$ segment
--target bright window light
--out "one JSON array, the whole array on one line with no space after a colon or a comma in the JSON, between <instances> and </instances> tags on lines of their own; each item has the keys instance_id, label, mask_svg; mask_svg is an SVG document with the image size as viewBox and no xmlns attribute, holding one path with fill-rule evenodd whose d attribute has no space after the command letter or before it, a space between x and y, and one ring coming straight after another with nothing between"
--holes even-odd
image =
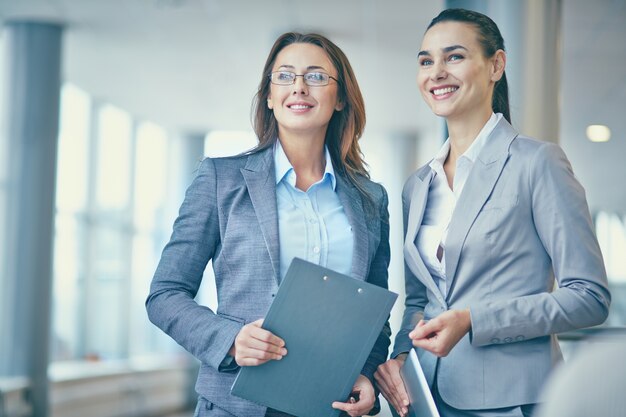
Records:
<instances>
[{"instance_id":1,"label":"bright window light","mask_svg":"<svg viewBox=\"0 0 626 417\"><path fill-rule=\"evenodd\" d=\"M258 141L253 131L213 131L206 135L204 150L205 156L212 157L219 157L235 155L251 149L257 145Z\"/></svg>"},{"instance_id":2,"label":"bright window light","mask_svg":"<svg viewBox=\"0 0 626 417\"><path fill-rule=\"evenodd\" d=\"M611 135L611 131L607 126L603 125L589 125L586 130L586 134L589 140L593 142L606 142L610 140Z\"/></svg>"}]
</instances>

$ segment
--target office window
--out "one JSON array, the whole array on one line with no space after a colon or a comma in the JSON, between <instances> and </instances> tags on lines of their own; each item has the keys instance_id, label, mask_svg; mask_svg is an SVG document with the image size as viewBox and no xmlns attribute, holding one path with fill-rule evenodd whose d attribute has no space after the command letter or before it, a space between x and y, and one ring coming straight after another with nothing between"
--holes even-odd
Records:
<instances>
[{"instance_id":1,"label":"office window","mask_svg":"<svg viewBox=\"0 0 626 417\"><path fill-rule=\"evenodd\" d=\"M133 336L130 341L130 353L135 355L161 351L169 351L171 346L169 340L154 326L149 323L144 307L144 303L149 290L150 283L167 237L164 228L169 230L171 224L166 225L164 218L168 187L167 163L168 143L167 133L159 126L150 122L143 122L138 126L136 143L133 222L135 230L132 245L132 268L130 324L130 332Z\"/></svg>"},{"instance_id":2,"label":"office window","mask_svg":"<svg viewBox=\"0 0 626 417\"><path fill-rule=\"evenodd\" d=\"M246 151L256 146L258 142L257 138L253 131L215 131L208 133L205 139L204 156L218 157L235 155Z\"/></svg>"},{"instance_id":3,"label":"office window","mask_svg":"<svg viewBox=\"0 0 626 417\"><path fill-rule=\"evenodd\" d=\"M626 325L626 259L623 254L626 254L626 218L622 219L615 213L599 212L595 220L597 236L603 255L610 287L612 294L612 303L609 317L607 320L607 325L622 326Z\"/></svg>"},{"instance_id":4,"label":"office window","mask_svg":"<svg viewBox=\"0 0 626 417\"><path fill-rule=\"evenodd\" d=\"M129 114L122 110L110 105L105 105L99 110L97 160L96 199L99 210L119 213L128 208L130 196L130 165L132 144L131 119Z\"/></svg>"},{"instance_id":5,"label":"office window","mask_svg":"<svg viewBox=\"0 0 626 417\"><path fill-rule=\"evenodd\" d=\"M53 296L53 326L51 346L53 359L71 359L78 356L82 348L80 329L83 325L81 312L84 301L82 297L86 272L85 267L87 256L85 243L87 219L89 141L91 101L84 92L72 85L63 85L61 93L61 105L57 167L55 238Z\"/></svg>"},{"instance_id":6,"label":"office window","mask_svg":"<svg viewBox=\"0 0 626 417\"><path fill-rule=\"evenodd\" d=\"M168 133L154 123L135 121L129 113L113 105L94 103L87 94L74 85L64 85L62 91L58 162L55 231L52 354L52 361L122 359L137 354L179 352L180 348L149 322L144 307L150 281L171 225L163 222L164 203L167 199Z\"/></svg>"}]
</instances>

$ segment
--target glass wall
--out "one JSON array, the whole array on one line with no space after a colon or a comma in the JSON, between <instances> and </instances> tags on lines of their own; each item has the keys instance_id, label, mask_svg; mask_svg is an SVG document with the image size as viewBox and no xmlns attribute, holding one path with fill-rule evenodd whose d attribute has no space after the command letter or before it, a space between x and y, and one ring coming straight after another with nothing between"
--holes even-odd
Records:
<instances>
[{"instance_id":1,"label":"glass wall","mask_svg":"<svg viewBox=\"0 0 626 417\"><path fill-rule=\"evenodd\" d=\"M56 200L52 360L98 360L126 358L132 355L177 351L176 345L149 323L143 306L150 281L169 231L162 218L167 188L167 156L168 138L166 131L154 123L134 120L127 112L110 104L94 103L86 93L71 84L62 88Z\"/></svg>"},{"instance_id":2,"label":"glass wall","mask_svg":"<svg viewBox=\"0 0 626 417\"><path fill-rule=\"evenodd\" d=\"M596 227L596 232L602 251L612 296L612 303L609 317L606 324L612 326L622 326L626 325L626 217L620 218L619 214L606 212L599 212L596 217L595 221Z\"/></svg>"},{"instance_id":3,"label":"glass wall","mask_svg":"<svg viewBox=\"0 0 626 417\"><path fill-rule=\"evenodd\" d=\"M144 305L150 282L164 245L169 237L172 219L167 214L172 182L167 178L173 170L180 169L170 155L172 144L167 132L155 123L135 119L127 112L111 104L94 102L88 95L75 86L67 84L62 89L56 200L52 356L53 361L119 359L137 355L180 352L179 347L147 320ZM601 212L595 217L597 233L601 245L613 294L613 303L607 325L626 325L626 263L623 256L626 251L626 219L612 213ZM207 135L204 142L204 155L216 157L235 154L251 148L257 143L253 131L215 131ZM214 308L216 303L214 287L210 269L198 297L199 302ZM0 180L0 204L4 194Z\"/></svg>"}]
</instances>

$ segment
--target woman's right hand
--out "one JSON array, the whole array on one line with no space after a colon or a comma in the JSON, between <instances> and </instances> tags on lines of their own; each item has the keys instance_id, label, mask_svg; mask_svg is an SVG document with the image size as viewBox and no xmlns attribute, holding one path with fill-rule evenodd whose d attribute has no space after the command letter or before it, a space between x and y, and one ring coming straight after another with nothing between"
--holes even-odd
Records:
<instances>
[{"instance_id":1,"label":"woman's right hand","mask_svg":"<svg viewBox=\"0 0 626 417\"><path fill-rule=\"evenodd\" d=\"M394 359L389 360L379 366L374 375L378 387L383 395L389 403L398 413L402 417L408 415L409 398L401 378L400 370L406 358L406 354L400 354Z\"/></svg>"},{"instance_id":2,"label":"woman's right hand","mask_svg":"<svg viewBox=\"0 0 626 417\"><path fill-rule=\"evenodd\" d=\"M235 339L234 343L229 352L239 366L257 366L272 360L279 360L287 354L284 341L270 332L262 328L263 319L259 319L242 327Z\"/></svg>"}]
</instances>

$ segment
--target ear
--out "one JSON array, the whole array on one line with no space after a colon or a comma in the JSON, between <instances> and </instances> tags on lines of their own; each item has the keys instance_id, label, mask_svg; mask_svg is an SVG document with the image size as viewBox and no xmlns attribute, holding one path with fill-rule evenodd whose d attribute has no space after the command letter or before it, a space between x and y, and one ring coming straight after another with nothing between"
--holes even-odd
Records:
<instances>
[{"instance_id":1,"label":"ear","mask_svg":"<svg viewBox=\"0 0 626 417\"><path fill-rule=\"evenodd\" d=\"M342 111L345 106L343 102L342 101L338 99L335 107L335 111Z\"/></svg>"},{"instance_id":2,"label":"ear","mask_svg":"<svg viewBox=\"0 0 626 417\"><path fill-rule=\"evenodd\" d=\"M495 82L499 81L502 77L504 73L506 65L506 53L502 49L498 49L494 55L493 59L493 63L491 77L491 81Z\"/></svg>"},{"instance_id":3,"label":"ear","mask_svg":"<svg viewBox=\"0 0 626 417\"><path fill-rule=\"evenodd\" d=\"M273 109L273 102L270 94L267 99L267 106L269 110Z\"/></svg>"}]
</instances>

